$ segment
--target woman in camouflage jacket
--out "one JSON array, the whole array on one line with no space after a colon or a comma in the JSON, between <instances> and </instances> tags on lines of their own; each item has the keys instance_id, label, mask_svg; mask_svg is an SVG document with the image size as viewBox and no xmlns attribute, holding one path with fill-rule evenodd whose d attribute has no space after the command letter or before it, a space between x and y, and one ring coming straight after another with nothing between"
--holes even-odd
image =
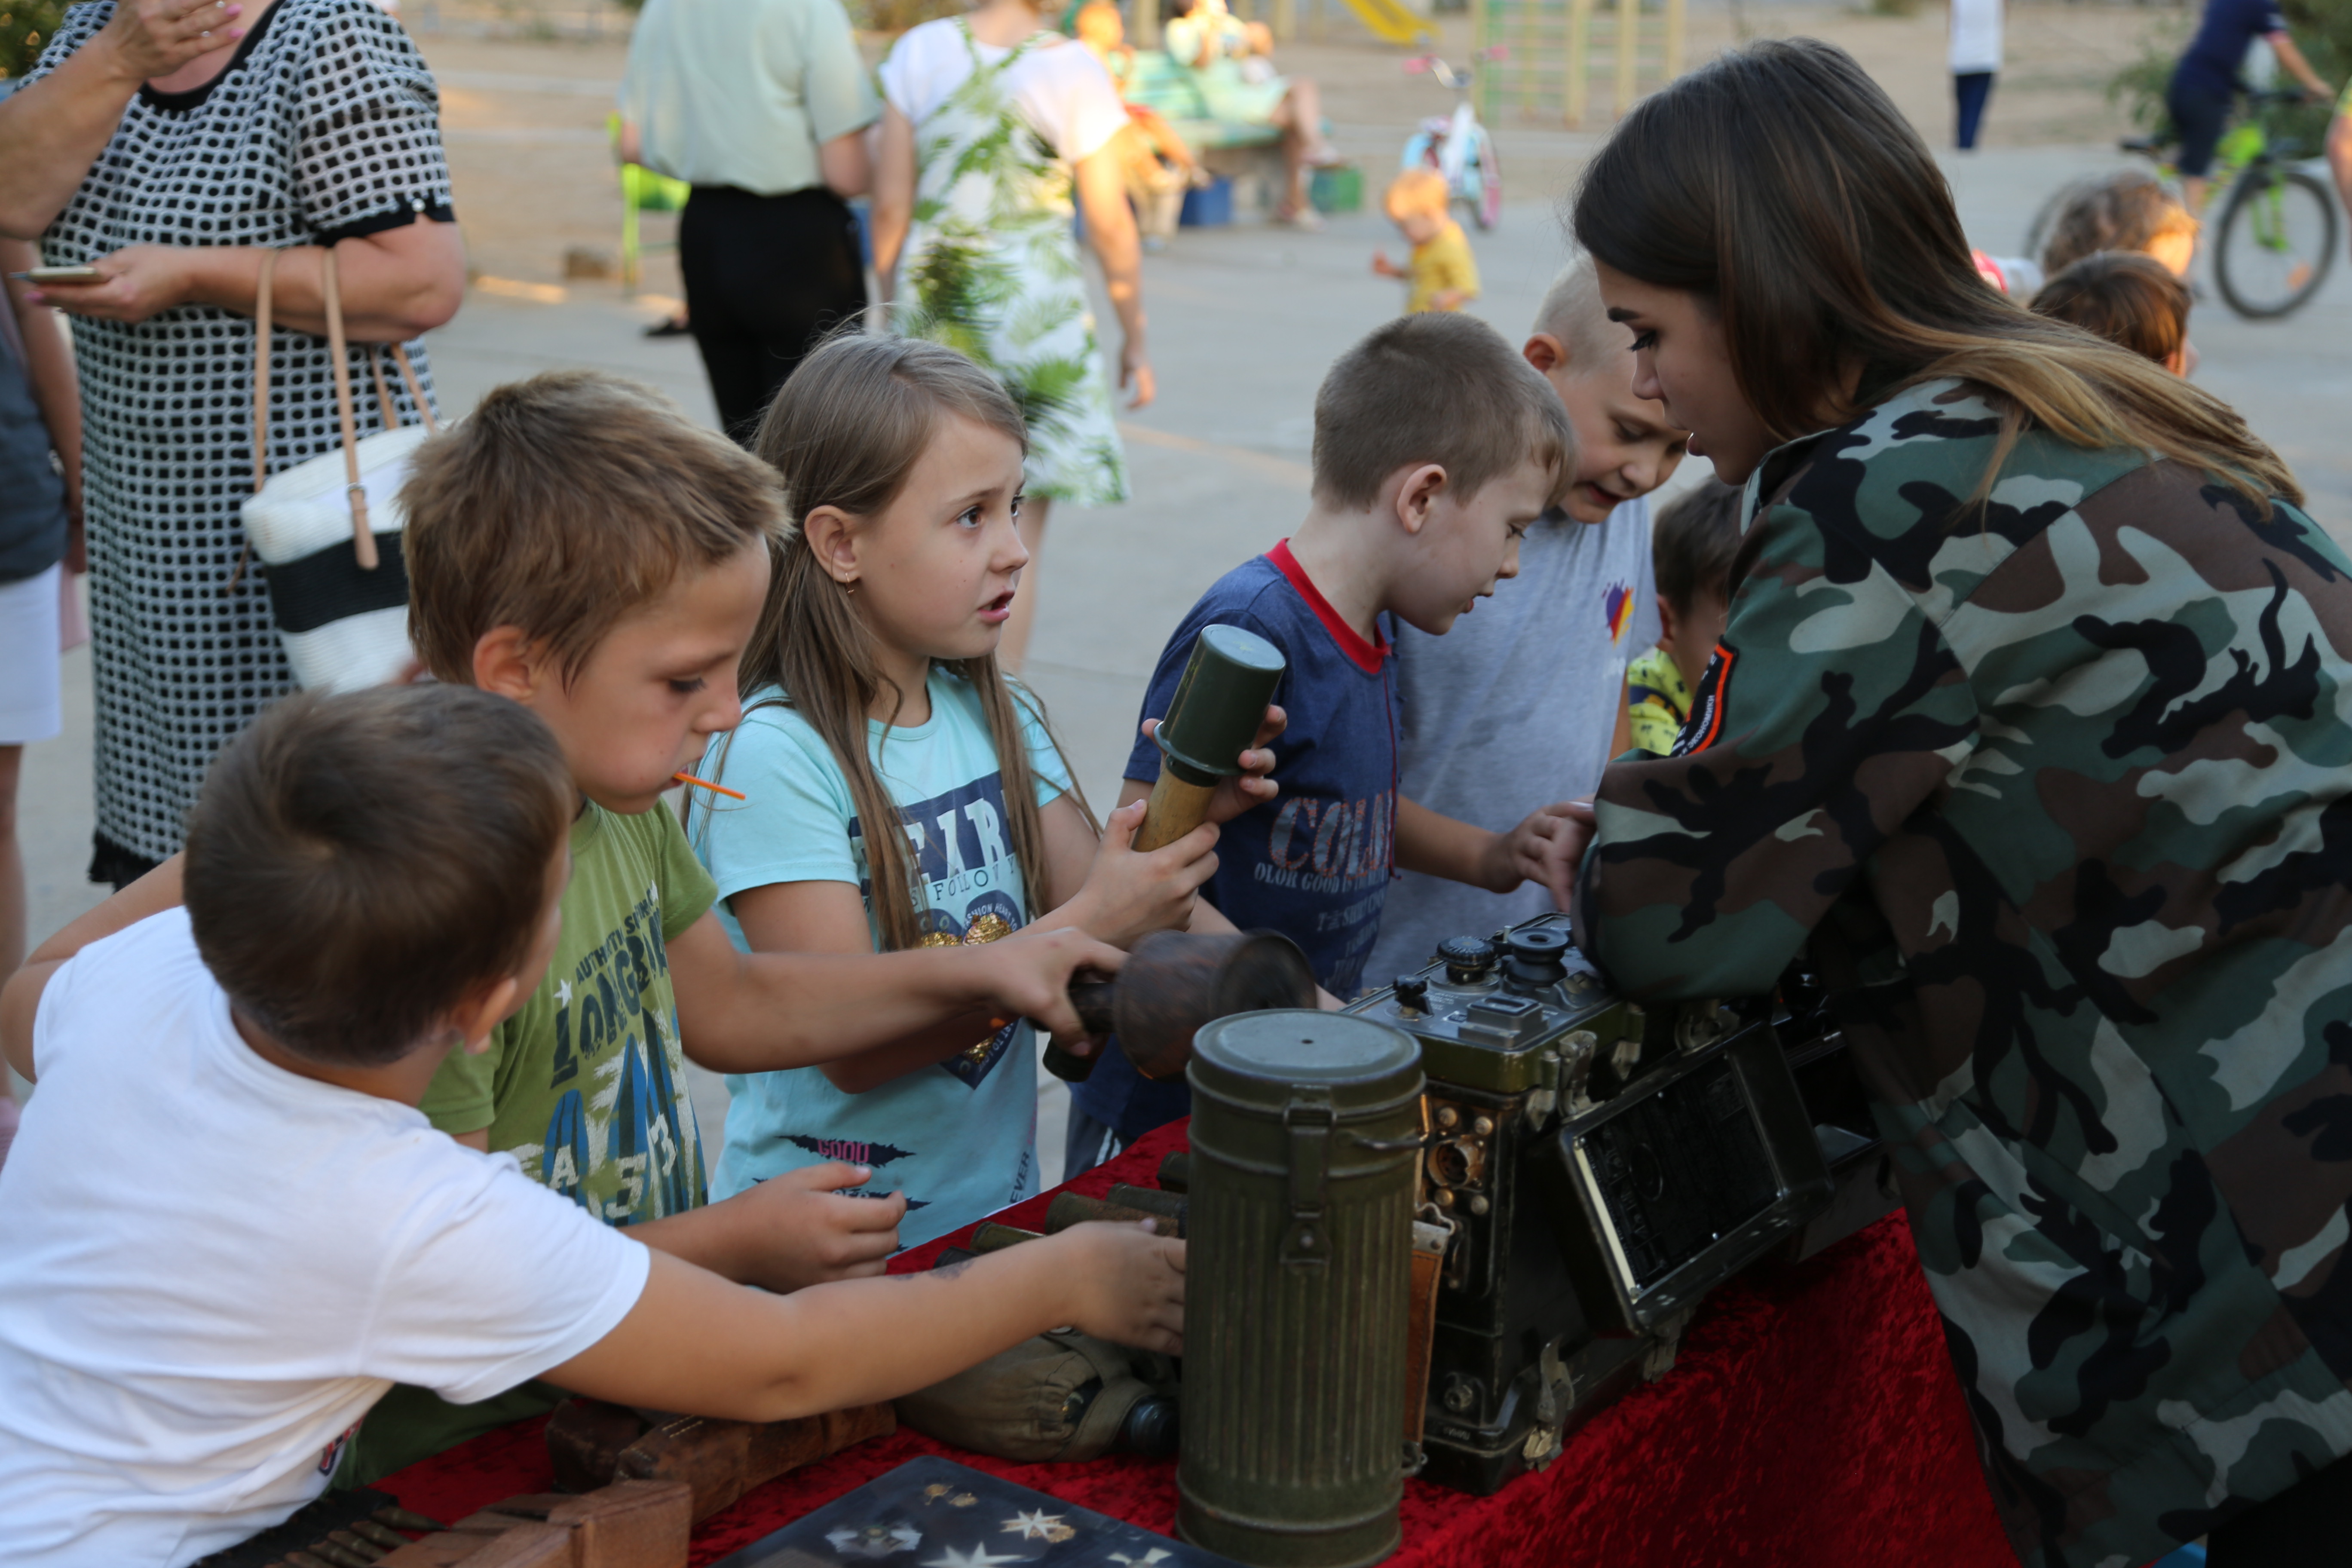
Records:
<instances>
[{"instance_id":1,"label":"woman in camouflage jacket","mask_svg":"<svg viewBox=\"0 0 2352 1568\"><path fill-rule=\"evenodd\" d=\"M1613 316L1634 331L1640 395L1659 397L1723 479L1749 487L1729 621L1672 757L1621 761L1605 776L1577 902L1582 945L1628 996L1668 1000L1769 994L1802 949L1828 984L1874 1099L2002 1520L2029 1564L2139 1564L2211 1531L2215 1563L2336 1561L2347 1549L2347 1467L2297 1487L2352 1449L2352 563L2305 514L2286 468L2218 400L2088 335L2026 315L1978 279L1945 182L1916 133L1847 55L1801 39L1732 53L1642 103L1588 170L1573 214Z\"/></svg>"}]
</instances>

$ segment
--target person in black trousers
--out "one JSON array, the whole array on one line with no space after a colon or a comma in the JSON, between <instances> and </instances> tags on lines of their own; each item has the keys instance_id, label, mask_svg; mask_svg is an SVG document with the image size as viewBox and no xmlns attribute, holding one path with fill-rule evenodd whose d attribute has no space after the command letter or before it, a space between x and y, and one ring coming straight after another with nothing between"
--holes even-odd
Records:
<instances>
[{"instance_id":1,"label":"person in black trousers","mask_svg":"<svg viewBox=\"0 0 2352 1568\"><path fill-rule=\"evenodd\" d=\"M866 306L865 264L857 221L845 199L864 193L870 174L865 133L881 110L840 0L648 0L635 26L624 84L621 157L692 184L679 226L679 249L689 329L698 344L724 430L746 445L774 395L808 351L835 330L856 330Z\"/></svg>"}]
</instances>

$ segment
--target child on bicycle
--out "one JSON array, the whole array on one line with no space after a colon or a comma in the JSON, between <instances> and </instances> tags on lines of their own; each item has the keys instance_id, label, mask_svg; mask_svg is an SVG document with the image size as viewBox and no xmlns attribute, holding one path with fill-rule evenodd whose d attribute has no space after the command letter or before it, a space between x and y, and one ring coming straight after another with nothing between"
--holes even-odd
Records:
<instances>
[{"instance_id":1,"label":"child on bicycle","mask_svg":"<svg viewBox=\"0 0 2352 1568\"><path fill-rule=\"evenodd\" d=\"M2182 377L2193 373L2198 358L2186 332L2191 297L2187 285L2152 258L2133 251L2100 252L2078 260L2047 282L2034 298L2031 308L2037 314L2072 323L2138 353Z\"/></svg>"},{"instance_id":2,"label":"child on bicycle","mask_svg":"<svg viewBox=\"0 0 2352 1568\"><path fill-rule=\"evenodd\" d=\"M995 380L955 351L919 340L847 333L804 360L760 426L754 450L784 475L789 526L743 666L744 720L707 751L700 773L749 798L691 813L688 837L714 878L726 932L742 951L844 953L992 942L1030 926L1078 926L1120 946L1190 918L1195 890L1215 870L1213 826L1147 855L1128 848L1143 807L1121 808L1100 834L1036 699L1000 669L995 652L1027 558L1016 531L1025 445L1021 414ZM871 1189L907 1194L900 1242L911 1247L1035 1193L1035 1044L1031 1024L982 1008L824 1066L729 1076L730 1104L714 1189L731 1195L789 1170L844 1158L871 1168ZM1276 793L1263 779L1243 779L1224 816Z\"/></svg>"},{"instance_id":3,"label":"child on bicycle","mask_svg":"<svg viewBox=\"0 0 2352 1568\"><path fill-rule=\"evenodd\" d=\"M2186 201L2190 212L2201 212L2213 156L2237 93L2245 88L2240 70L2254 38L2266 39L2280 63L2315 100L2331 98L2334 91L2310 67L2290 35L2278 0L2207 0L2198 32L2179 62L2167 90L2166 108L2179 139L2178 163Z\"/></svg>"},{"instance_id":4,"label":"child on bicycle","mask_svg":"<svg viewBox=\"0 0 2352 1568\"><path fill-rule=\"evenodd\" d=\"M1475 258L1461 226L1451 217L1451 194L1445 176L1433 168L1417 168L1403 171L1391 181L1384 197L1383 210L1412 248L1403 267L1389 261L1384 250L1375 252L1371 268L1376 275L1407 280L1410 286L1405 313L1456 310L1479 295L1479 282Z\"/></svg>"}]
</instances>

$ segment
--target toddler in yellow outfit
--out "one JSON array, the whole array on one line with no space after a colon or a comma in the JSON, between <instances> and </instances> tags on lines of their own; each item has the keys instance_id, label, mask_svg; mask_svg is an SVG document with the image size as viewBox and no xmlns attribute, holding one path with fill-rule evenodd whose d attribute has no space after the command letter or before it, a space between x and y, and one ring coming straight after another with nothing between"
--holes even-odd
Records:
<instances>
[{"instance_id":1,"label":"toddler in yellow outfit","mask_svg":"<svg viewBox=\"0 0 2352 1568\"><path fill-rule=\"evenodd\" d=\"M1476 264L1463 229L1450 216L1450 195L1444 177L1434 169L1419 168L1403 171L1392 181L1384 196L1384 211L1413 247L1403 268L1390 261L1383 251L1376 251L1371 268L1379 276L1406 279L1411 286L1405 313L1456 310L1479 294Z\"/></svg>"},{"instance_id":2,"label":"toddler in yellow outfit","mask_svg":"<svg viewBox=\"0 0 2352 1568\"><path fill-rule=\"evenodd\" d=\"M1710 479L1662 509L1651 535L1660 632L1657 645L1630 663L1626 674L1631 745L1663 755L1671 753L1728 616L1727 574L1741 541L1741 489Z\"/></svg>"}]
</instances>

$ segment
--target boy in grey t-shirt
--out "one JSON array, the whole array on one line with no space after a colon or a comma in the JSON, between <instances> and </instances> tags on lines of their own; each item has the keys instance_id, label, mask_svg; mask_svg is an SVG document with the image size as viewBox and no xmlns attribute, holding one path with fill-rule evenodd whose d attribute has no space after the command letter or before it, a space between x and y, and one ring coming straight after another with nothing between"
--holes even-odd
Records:
<instances>
[{"instance_id":1,"label":"boy in grey t-shirt","mask_svg":"<svg viewBox=\"0 0 2352 1568\"><path fill-rule=\"evenodd\" d=\"M1402 703L1399 793L1432 810L1481 827L1507 829L1546 801L1590 797L1608 759L1625 749L1625 666L1660 634L1652 572L1648 495L1670 478L1685 453L1688 434L1670 425L1660 404L1633 395L1634 360L1625 330L1609 321L1589 261L1579 258L1549 288L1521 353L1556 389L1578 434L1579 471L1564 509L1549 512L1522 540L1519 572L1440 639L1402 627L1394 653ZM1483 934L1549 910L1549 893L1532 881L1506 895L1406 870L1391 887L1363 984L1371 988L1429 963L1438 943L1454 935Z\"/></svg>"}]
</instances>

